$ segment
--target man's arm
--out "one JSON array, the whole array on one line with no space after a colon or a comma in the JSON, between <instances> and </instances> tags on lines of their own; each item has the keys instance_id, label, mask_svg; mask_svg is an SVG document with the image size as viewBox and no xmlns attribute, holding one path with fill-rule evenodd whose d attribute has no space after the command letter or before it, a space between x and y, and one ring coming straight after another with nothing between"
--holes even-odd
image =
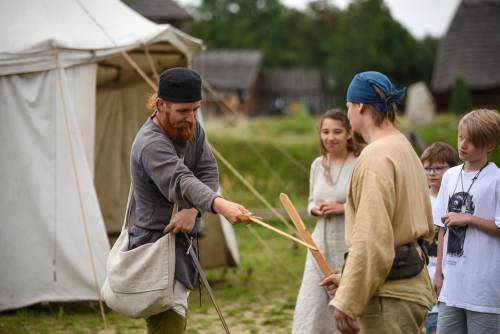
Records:
<instances>
[{"instance_id":1,"label":"man's arm","mask_svg":"<svg viewBox=\"0 0 500 334\"><path fill-rule=\"evenodd\" d=\"M209 187L197 178L192 172L177 155L175 149L172 144L165 140L151 143L145 147L141 155L141 161L146 171L165 198L171 202L177 203L182 208L196 208L199 212L210 211L213 201L218 195Z\"/></svg>"},{"instance_id":2,"label":"man's arm","mask_svg":"<svg viewBox=\"0 0 500 334\"><path fill-rule=\"evenodd\" d=\"M190 208L195 208L199 212L212 211L221 214L227 218L230 223L234 224L240 222L239 216L251 213L241 205L224 199L197 178L184 164L182 160L178 158L174 147L167 142L160 141L152 143L145 147L142 153L141 161L146 171L163 195L171 202L177 203L179 207ZM185 218L194 221L191 216L195 212L191 209L181 211L189 216ZM186 226L182 226L178 231L189 232L192 227ZM177 224L173 224L169 229L174 230ZM179 221L185 221L184 217L177 217Z\"/></svg>"},{"instance_id":3,"label":"man's arm","mask_svg":"<svg viewBox=\"0 0 500 334\"><path fill-rule=\"evenodd\" d=\"M380 286L384 283L389 272L395 255L392 225L391 218L394 211L395 196L394 183L366 169L358 173L356 182L358 186L351 188L353 192L352 198L357 209L355 215L350 239L349 252L339 286L335 296L331 303L334 307L344 313L353 320L360 316L369 300Z\"/></svg>"}]
</instances>

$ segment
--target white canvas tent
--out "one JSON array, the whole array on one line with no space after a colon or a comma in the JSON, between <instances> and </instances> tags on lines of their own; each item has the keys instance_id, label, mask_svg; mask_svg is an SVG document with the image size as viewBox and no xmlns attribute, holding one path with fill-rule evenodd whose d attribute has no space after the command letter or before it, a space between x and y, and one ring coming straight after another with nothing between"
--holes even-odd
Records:
<instances>
[{"instance_id":1,"label":"white canvas tent","mask_svg":"<svg viewBox=\"0 0 500 334\"><path fill-rule=\"evenodd\" d=\"M192 55L201 45L199 41L167 25L157 25L140 16L118 0L50 0L40 1L18 0L14 1L0 0L0 151L2 155L0 169L0 311L17 308L43 301L95 300L104 276L105 262L109 247L106 234L119 232L129 184L128 163L130 145L137 130L149 114L144 108L145 96L152 91L121 53L126 50L135 63L149 76L163 69L176 66L188 66ZM239 262L234 236L224 223L220 228L226 231L221 240L228 245L224 256L233 256L232 262Z\"/></svg>"}]
</instances>

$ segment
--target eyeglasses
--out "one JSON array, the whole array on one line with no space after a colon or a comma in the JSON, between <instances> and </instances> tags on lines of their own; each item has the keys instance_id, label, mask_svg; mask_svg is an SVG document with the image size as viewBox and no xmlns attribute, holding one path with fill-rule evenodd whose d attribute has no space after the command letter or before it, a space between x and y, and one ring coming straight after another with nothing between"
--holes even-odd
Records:
<instances>
[{"instance_id":1,"label":"eyeglasses","mask_svg":"<svg viewBox=\"0 0 500 334\"><path fill-rule=\"evenodd\" d=\"M424 167L424 169L426 172L427 173L441 173L448 169L450 167L446 166L427 166L429 167Z\"/></svg>"}]
</instances>

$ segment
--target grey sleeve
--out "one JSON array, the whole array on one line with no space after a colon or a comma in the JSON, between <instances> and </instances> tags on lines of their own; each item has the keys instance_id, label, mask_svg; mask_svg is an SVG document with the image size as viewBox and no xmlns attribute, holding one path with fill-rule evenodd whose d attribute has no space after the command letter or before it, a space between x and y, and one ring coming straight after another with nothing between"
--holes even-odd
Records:
<instances>
[{"instance_id":1,"label":"grey sleeve","mask_svg":"<svg viewBox=\"0 0 500 334\"><path fill-rule=\"evenodd\" d=\"M219 177L216 159L214 157L210 149L209 149L204 130L199 126L199 131L196 144L197 150L197 161L196 166L194 171L194 175L202 182L215 192L217 192L219 188Z\"/></svg>"},{"instance_id":2,"label":"grey sleeve","mask_svg":"<svg viewBox=\"0 0 500 334\"><path fill-rule=\"evenodd\" d=\"M170 202L174 202L183 208L195 207L199 212L211 211L213 200L218 196L211 188L198 179L177 155L175 149L172 144L167 141L156 141L147 145L143 150L141 157L141 161L146 171L160 191Z\"/></svg>"}]
</instances>

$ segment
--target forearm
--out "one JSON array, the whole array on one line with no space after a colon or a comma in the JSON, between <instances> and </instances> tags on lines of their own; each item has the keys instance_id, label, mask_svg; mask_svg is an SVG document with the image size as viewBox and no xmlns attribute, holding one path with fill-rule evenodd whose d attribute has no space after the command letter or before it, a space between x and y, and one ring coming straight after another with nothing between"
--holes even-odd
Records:
<instances>
[{"instance_id":1,"label":"forearm","mask_svg":"<svg viewBox=\"0 0 500 334\"><path fill-rule=\"evenodd\" d=\"M192 207L197 209L202 214L212 209L213 201L219 195L211 189L205 184L201 182L195 177L186 177L181 180L178 187L172 187L173 192L172 197L175 198L175 201L184 207Z\"/></svg>"},{"instance_id":2,"label":"forearm","mask_svg":"<svg viewBox=\"0 0 500 334\"><path fill-rule=\"evenodd\" d=\"M445 229L439 226L438 239L437 256L437 260L435 276L436 277L439 275L443 276L442 275L442 263L443 257L444 239Z\"/></svg>"},{"instance_id":3,"label":"forearm","mask_svg":"<svg viewBox=\"0 0 500 334\"><path fill-rule=\"evenodd\" d=\"M494 220L488 220L475 216L470 216L468 225L473 226L479 229L488 234L496 237L500 237L500 228L496 225Z\"/></svg>"}]
</instances>

